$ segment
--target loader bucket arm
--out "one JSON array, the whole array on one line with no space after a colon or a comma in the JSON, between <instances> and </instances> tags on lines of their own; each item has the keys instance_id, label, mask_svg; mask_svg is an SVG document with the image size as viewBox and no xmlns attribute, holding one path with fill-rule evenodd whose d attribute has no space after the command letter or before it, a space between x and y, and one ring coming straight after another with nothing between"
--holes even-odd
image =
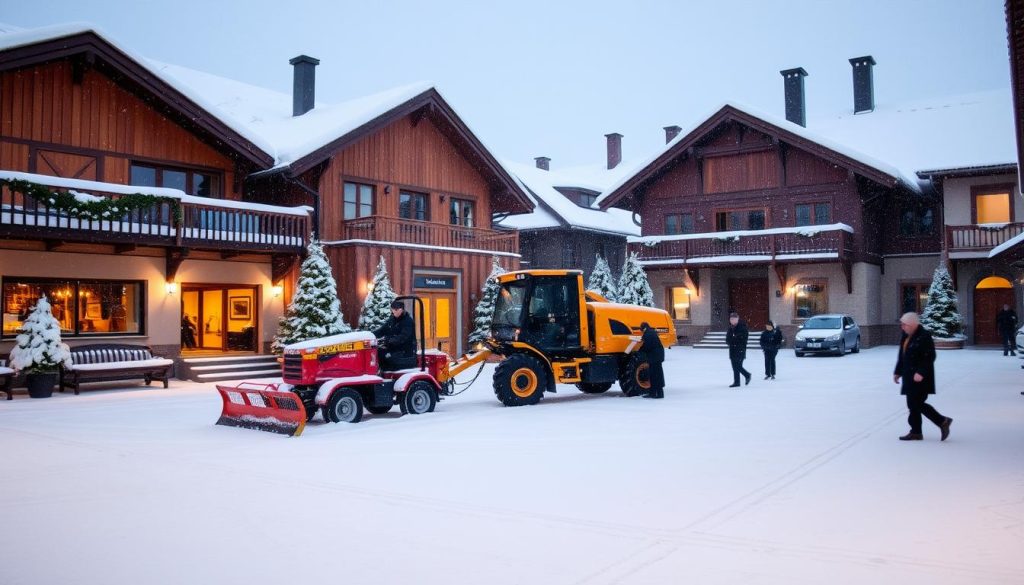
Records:
<instances>
[{"instance_id":1,"label":"loader bucket arm","mask_svg":"<svg viewBox=\"0 0 1024 585\"><path fill-rule=\"evenodd\" d=\"M486 360L493 352L491 349L485 348L470 354L465 354L455 361L450 363L447 370L447 377L439 381L443 383L452 379L460 373L475 365L479 364Z\"/></svg>"},{"instance_id":2,"label":"loader bucket arm","mask_svg":"<svg viewBox=\"0 0 1024 585\"><path fill-rule=\"evenodd\" d=\"M303 431L306 420L306 412L301 399L291 391L279 391L277 384L260 384L243 381L236 386L217 385L216 387L222 399L222 413L216 424L271 432L293 436L299 436Z\"/></svg>"}]
</instances>

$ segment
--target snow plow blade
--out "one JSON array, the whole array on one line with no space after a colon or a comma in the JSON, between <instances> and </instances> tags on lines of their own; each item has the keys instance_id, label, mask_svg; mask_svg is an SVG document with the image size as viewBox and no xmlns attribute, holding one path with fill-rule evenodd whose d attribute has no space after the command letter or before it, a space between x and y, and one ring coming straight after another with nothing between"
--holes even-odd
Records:
<instances>
[{"instance_id":1,"label":"snow plow blade","mask_svg":"<svg viewBox=\"0 0 1024 585\"><path fill-rule=\"evenodd\" d=\"M290 436L299 436L303 431L306 420L306 411L300 398L292 391L278 391L277 385L243 382L235 386L215 386L222 397L222 413L216 424L283 434Z\"/></svg>"}]
</instances>

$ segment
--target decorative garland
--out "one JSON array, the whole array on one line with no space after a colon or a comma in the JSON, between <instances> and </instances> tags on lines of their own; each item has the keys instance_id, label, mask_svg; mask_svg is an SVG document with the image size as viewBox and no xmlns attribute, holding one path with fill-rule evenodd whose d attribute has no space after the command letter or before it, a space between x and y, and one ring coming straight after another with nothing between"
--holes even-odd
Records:
<instances>
[{"instance_id":1,"label":"decorative garland","mask_svg":"<svg viewBox=\"0 0 1024 585\"><path fill-rule=\"evenodd\" d=\"M105 221L118 221L121 217L134 211L151 209L163 203L169 204L175 225L180 225L182 220L181 202L176 198L150 195L141 193L125 194L116 199L101 197L96 200L82 201L69 192L54 191L43 185L23 180L0 178L0 187L4 187L32 198L38 202L80 220Z\"/></svg>"}]
</instances>

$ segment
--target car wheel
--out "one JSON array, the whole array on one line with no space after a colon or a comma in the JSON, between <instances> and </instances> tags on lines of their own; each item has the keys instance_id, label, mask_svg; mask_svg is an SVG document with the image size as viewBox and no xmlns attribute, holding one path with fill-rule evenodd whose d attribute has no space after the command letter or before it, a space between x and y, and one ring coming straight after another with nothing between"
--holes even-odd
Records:
<instances>
[{"instance_id":1,"label":"car wheel","mask_svg":"<svg viewBox=\"0 0 1024 585\"><path fill-rule=\"evenodd\" d=\"M795 356L799 358L800 357L804 357L804 352L796 351L795 352Z\"/></svg>"},{"instance_id":2,"label":"car wheel","mask_svg":"<svg viewBox=\"0 0 1024 585\"><path fill-rule=\"evenodd\" d=\"M855 353L853 354L859 353L860 349L860 337L858 336L855 343L854 347L851 349L851 353Z\"/></svg>"},{"instance_id":3,"label":"car wheel","mask_svg":"<svg viewBox=\"0 0 1024 585\"><path fill-rule=\"evenodd\" d=\"M845 355L846 351L846 344L845 339L841 339L839 345L837 349L837 355L841 357Z\"/></svg>"}]
</instances>

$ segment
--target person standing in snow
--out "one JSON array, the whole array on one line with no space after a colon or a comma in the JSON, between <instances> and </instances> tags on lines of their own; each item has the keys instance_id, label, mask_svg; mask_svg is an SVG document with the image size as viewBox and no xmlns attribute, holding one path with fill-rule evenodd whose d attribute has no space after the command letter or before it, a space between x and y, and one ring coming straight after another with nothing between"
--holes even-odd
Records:
<instances>
[{"instance_id":1,"label":"person standing in snow","mask_svg":"<svg viewBox=\"0 0 1024 585\"><path fill-rule=\"evenodd\" d=\"M651 327L646 321L641 324L642 331L641 346L638 351L649 364L649 374L650 388L644 397L655 399L664 398L664 389L665 383L662 363L664 359L664 348L655 328Z\"/></svg>"},{"instance_id":2,"label":"person standing in snow","mask_svg":"<svg viewBox=\"0 0 1024 585\"><path fill-rule=\"evenodd\" d=\"M413 319L404 311L404 304L397 300L391 303L392 316L373 334L381 341L378 350L379 361L383 370L391 370L415 366L415 332Z\"/></svg>"},{"instance_id":3,"label":"person standing in snow","mask_svg":"<svg viewBox=\"0 0 1024 585\"><path fill-rule=\"evenodd\" d=\"M731 312L729 318L730 326L726 335L726 340L729 351L729 357L732 367L734 381L729 387L740 387L739 378L741 374L745 377L745 383L749 384L752 376L750 372L746 371L743 367L743 362L745 358L747 342L749 333L747 326L744 322L740 320L739 315L735 312Z\"/></svg>"},{"instance_id":4,"label":"person standing in snow","mask_svg":"<svg viewBox=\"0 0 1024 585\"><path fill-rule=\"evenodd\" d=\"M775 379L776 371L776 356L783 341L781 331L775 328L773 323L770 319L766 324L765 329L760 335L759 344L764 352L765 362L765 380L771 379Z\"/></svg>"},{"instance_id":5,"label":"person standing in snow","mask_svg":"<svg viewBox=\"0 0 1024 585\"><path fill-rule=\"evenodd\" d=\"M1008 304L1004 304L1001 310L997 313L996 320L997 329L1003 344L1004 356L1010 355L1016 356L1014 339L1018 324L1018 318L1016 313Z\"/></svg>"},{"instance_id":6,"label":"person standing in snow","mask_svg":"<svg viewBox=\"0 0 1024 585\"><path fill-rule=\"evenodd\" d=\"M914 312L907 312L900 318L900 326L903 332L899 347L898 359L893 374L895 383L901 383L902 378L901 394L906 396L906 401L909 413L908 418L910 432L898 438L903 441L922 440L922 414L940 428L942 442L947 439L953 418L943 416L931 405L926 402L928 395L935 393L934 361L937 357L931 333L921 326L918 314Z\"/></svg>"}]
</instances>

